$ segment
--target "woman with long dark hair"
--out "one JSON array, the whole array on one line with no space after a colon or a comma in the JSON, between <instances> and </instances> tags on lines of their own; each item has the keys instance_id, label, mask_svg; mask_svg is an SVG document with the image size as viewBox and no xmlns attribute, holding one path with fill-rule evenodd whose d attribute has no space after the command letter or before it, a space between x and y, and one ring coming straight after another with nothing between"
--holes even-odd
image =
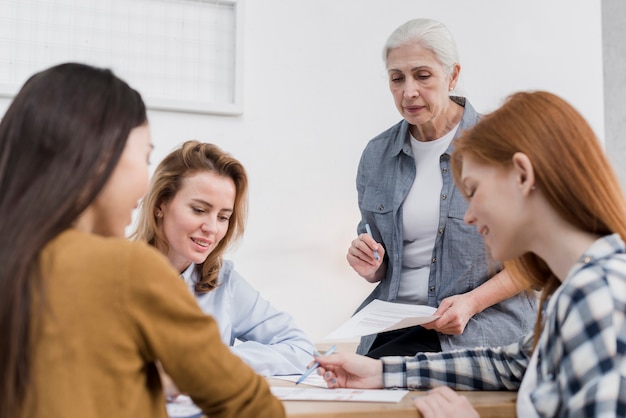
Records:
<instances>
[{"instance_id":1,"label":"woman with long dark hair","mask_svg":"<svg viewBox=\"0 0 626 418\"><path fill-rule=\"evenodd\" d=\"M189 394L209 416L283 416L282 404L271 395L267 383L221 343L218 329L213 319L203 314L167 260L154 248L124 239L125 227L131 222L131 214L148 186L148 160L152 147L145 107L140 95L109 70L73 63L56 65L31 77L13 100L0 125L0 299L0 417L166 417L166 412L156 362L160 362L179 388Z\"/></svg>"}]
</instances>

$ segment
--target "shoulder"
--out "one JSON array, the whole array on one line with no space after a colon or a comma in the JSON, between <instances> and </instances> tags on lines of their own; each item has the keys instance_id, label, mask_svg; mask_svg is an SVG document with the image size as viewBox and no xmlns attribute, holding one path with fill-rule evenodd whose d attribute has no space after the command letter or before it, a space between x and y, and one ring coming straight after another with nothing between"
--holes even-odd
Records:
<instances>
[{"instance_id":1,"label":"shoulder","mask_svg":"<svg viewBox=\"0 0 626 418\"><path fill-rule=\"evenodd\" d=\"M612 314L617 311L621 311L626 305L626 255L622 253L613 255L588 264L574 271L562 285L560 294L555 302L557 316L563 319L575 312L577 317L584 316L590 318L598 318Z\"/></svg>"},{"instance_id":2,"label":"shoulder","mask_svg":"<svg viewBox=\"0 0 626 418\"><path fill-rule=\"evenodd\" d=\"M481 117L481 115L477 112L468 99L464 97L452 96L451 99L460 105L464 108L463 114L461 120L461 124L459 128L459 132L469 128L477 124Z\"/></svg>"},{"instance_id":3,"label":"shoulder","mask_svg":"<svg viewBox=\"0 0 626 418\"><path fill-rule=\"evenodd\" d=\"M402 120L397 123L389 128L370 139L365 149L372 147L381 146L388 146L390 140L396 140L403 141L408 129L409 124L406 120Z\"/></svg>"},{"instance_id":4,"label":"shoulder","mask_svg":"<svg viewBox=\"0 0 626 418\"><path fill-rule=\"evenodd\" d=\"M65 231L58 236L46 247L45 252L61 258L68 257L83 261L106 265L110 267L124 265L131 263L152 263L169 265L163 256L154 248L142 242L135 242L124 238L106 237L70 229Z\"/></svg>"},{"instance_id":5,"label":"shoulder","mask_svg":"<svg viewBox=\"0 0 626 418\"><path fill-rule=\"evenodd\" d=\"M47 271L54 282L65 285L83 286L87 292L97 291L102 299L108 297L117 300L123 299L131 305L137 302L137 295L151 292L169 297L174 294L173 287L179 287L188 293L183 281L178 279L178 275L166 258L155 249L142 242L135 242L122 238L105 237L73 230L66 230L47 245L41 256L42 268ZM84 277L92 279L85 282Z\"/></svg>"},{"instance_id":6,"label":"shoulder","mask_svg":"<svg viewBox=\"0 0 626 418\"><path fill-rule=\"evenodd\" d=\"M220 269L218 290L225 291L241 296L246 295L247 297L259 295L259 292L250 285L241 274L236 271L234 267L234 263L230 260L224 260Z\"/></svg>"},{"instance_id":7,"label":"shoulder","mask_svg":"<svg viewBox=\"0 0 626 418\"><path fill-rule=\"evenodd\" d=\"M369 140L364 149L361 158L361 165L376 165L380 164L384 156L393 156L398 154L402 151L407 135L409 124L404 120L401 121Z\"/></svg>"}]
</instances>

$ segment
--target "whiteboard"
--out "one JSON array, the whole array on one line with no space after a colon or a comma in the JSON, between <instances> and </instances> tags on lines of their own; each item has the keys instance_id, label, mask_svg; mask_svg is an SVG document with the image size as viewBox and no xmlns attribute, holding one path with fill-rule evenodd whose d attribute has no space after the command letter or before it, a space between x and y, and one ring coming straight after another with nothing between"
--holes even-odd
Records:
<instances>
[{"instance_id":1,"label":"whiteboard","mask_svg":"<svg viewBox=\"0 0 626 418\"><path fill-rule=\"evenodd\" d=\"M0 5L0 96L13 97L30 75L55 64L72 61L109 68L141 93L149 109L234 115L242 114L241 91L241 32L239 0L1 0Z\"/></svg>"}]
</instances>

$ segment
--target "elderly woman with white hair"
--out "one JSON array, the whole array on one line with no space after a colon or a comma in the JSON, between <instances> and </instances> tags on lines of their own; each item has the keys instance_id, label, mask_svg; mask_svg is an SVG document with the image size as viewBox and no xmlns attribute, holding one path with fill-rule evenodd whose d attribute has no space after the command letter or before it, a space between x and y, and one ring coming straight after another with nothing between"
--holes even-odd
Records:
<instances>
[{"instance_id":1,"label":"elderly woman with white hair","mask_svg":"<svg viewBox=\"0 0 626 418\"><path fill-rule=\"evenodd\" d=\"M348 263L363 278L378 285L358 309L375 299L401 303L428 305L436 308L437 320L421 326L363 337L356 352L376 358L389 355L413 355L418 352L436 352L468 347L502 345L516 341L531 329L536 317L536 297L511 279L501 265L490 260L480 234L472 227L464 224L463 219L467 204L454 184L449 167L454 141L464 130L476 124L481 117L465 97L455 94L461 68L455 42L450 32L442 23L428 19L413 19L398 27L389 37L383 50L390 90L402 120L369 141L361 157L356 181L361 219L357 227L358 237L353 240L347 254ZM369 223L372 236L365 229Z\"/></svg>"}]
</instances>

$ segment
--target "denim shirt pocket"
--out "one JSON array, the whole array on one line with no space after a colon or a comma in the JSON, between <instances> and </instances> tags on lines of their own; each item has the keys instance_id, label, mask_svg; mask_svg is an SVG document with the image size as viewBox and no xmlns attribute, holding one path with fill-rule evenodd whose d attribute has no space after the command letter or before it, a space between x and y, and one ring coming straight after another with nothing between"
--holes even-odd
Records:
<instances>
[{"instance_id":1,"label":"denim shirt pocket","mask_svg":"<svg viewBox=\"0 0 626 418\"><path fill-rule=\"evenodd\" d=\"M393 231L393 226L394 222L393 217L394 210L393 201L393 196L387 191L372 187L367 187L364 191L361 206L362 211L371 213L374 222L377 228L383 236L389 236Z\"/></svg>"},{"instance_id":2,"label":"denim shirt pocket","mask_svg":"<svg viewBox=\"0 0 626 418\"><path fill-rule=\"evenodd\" d=\"M451 194L448 210L448 217L458 219L462 221L464 219L465 213L467 209L467 203L462 194L455 188L454 188Z\"/></svg>"}]
</instances>

